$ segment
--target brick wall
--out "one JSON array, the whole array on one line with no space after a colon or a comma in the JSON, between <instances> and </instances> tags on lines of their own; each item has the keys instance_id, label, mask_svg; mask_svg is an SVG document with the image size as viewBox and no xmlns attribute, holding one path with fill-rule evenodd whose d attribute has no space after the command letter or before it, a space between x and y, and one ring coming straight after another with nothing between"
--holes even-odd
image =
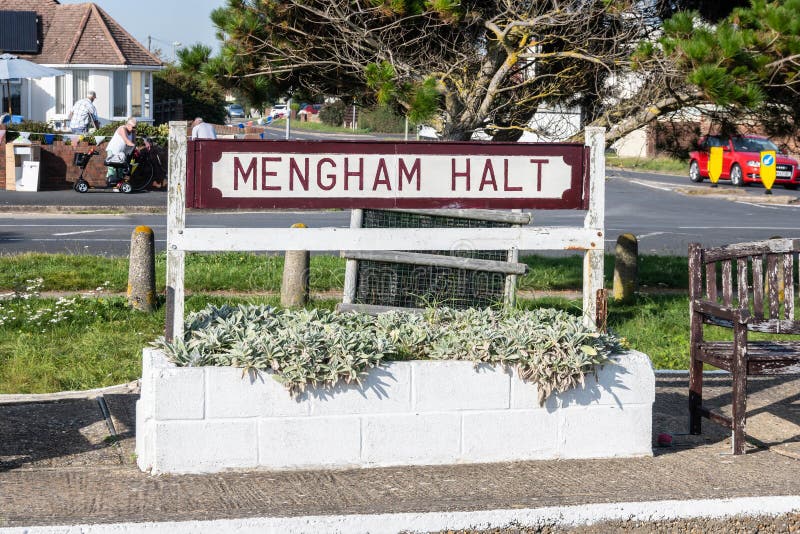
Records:
<instances>
[{"instance_id":1,"label":"brick wall","mask_svg":"<svg viewBox=\"0 0 800 534\"><path fill-rule=\"evenodd\" d=\"M41 145L40 168L40 190L52 190L69 189L80 174L80 170L73 162L75 153L87 153L92 147L86 143L80 142L74 145L66 145L61 141L55 141L52 145ZM96 155L92 157L84 172L84 179L92 186L104 186L107 169L103 163L106 155L104 144L99 149ZM167 168L167 147L158 147L163 169L160 174L157 169L153 180L162 181ZM5 189L5 158L0 158L0 189ZM5 139L0 145L5 155Z\"/></svg>"}]
</instances>

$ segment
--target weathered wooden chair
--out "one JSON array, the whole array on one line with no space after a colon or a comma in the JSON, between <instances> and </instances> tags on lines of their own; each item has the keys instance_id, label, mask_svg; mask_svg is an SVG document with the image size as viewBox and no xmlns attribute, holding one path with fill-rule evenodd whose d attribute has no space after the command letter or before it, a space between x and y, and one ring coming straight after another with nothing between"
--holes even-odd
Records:
<instances>
[{"instance_id":1,"label":"weathered wooden chair","mask_svg":"<svg viewBox=\"0 0 800 534\"><path fill-rule=\"evenodd\" d=\"M747 376L793 374L800 372L800 341L752 341L748 339L748 332L763 332L777 334L800 334L800 323L794 319L796 274L795 257L800 249L800 239L772 239L764 241L736 244L723 247L702 249L698 243L689 244L690 346L689 404L691 434L701 434L701 416L732 429L733 455L743 454L745 450L745 436ZM732 374L732 417L704 408L702 401L703 369L704 363L728 371ZM732 328L732 341L704 341L703 324Z\"/></svg>"}]
</instances>

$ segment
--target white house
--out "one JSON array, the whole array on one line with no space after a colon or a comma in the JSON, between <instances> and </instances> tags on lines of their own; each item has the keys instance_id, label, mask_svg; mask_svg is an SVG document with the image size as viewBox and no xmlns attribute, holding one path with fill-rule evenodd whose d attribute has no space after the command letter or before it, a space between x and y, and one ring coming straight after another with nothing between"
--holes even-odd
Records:
<instances>
[{"instance_id":1,"label":"white house","mask_svg":"<svg viewBox=\"0 0 800 534\"><path fill-rule=\"evenodd\" d=\"M65 119L75 101L85 97L89 90L95 90L97 97L94 103L102 123L116 121L132 116L150 123L153 118L153 72L162 69L162 63L103 10L93 3L62 5L56 0L3 0L0 4L0 34L0 50L64 72L64 76L31 80L17 80L11 84L12 103L15 114L23 115L26 120L43 121L58 123ZM29 20L35 20L35 29L26 26ZM32 39L31 32L36 36L36 42L31 46ZM18 50L6 48L17 46ZM7 97L3 87L3 98Z\"/></svg>"}]
</instances>

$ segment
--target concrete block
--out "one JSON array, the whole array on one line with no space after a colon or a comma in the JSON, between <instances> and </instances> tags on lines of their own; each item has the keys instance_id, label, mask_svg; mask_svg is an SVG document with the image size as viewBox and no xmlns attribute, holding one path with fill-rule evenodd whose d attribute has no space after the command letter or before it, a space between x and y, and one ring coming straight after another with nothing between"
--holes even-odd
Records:
<instances>
[{"instance_id":1,"label":"concrete block","mask_svg":"<svg viewBox=\"0 0 800 534\"><path fill-rule=\"evenodd\" d=\"M147 415L142 407L143 403L141 397L136 403L136 415L135 450L137 457L137 464L142 471L149 471L152 467L155 434L154 433L152 415Z\"/></svg>"},{"instance_id":2,"label":"concrete block","mask_svg":"<svg viewBox=\"0 0 800 534\"><path fill-rule=\"evenodd\" d=\"M204 369L197 367L173 367L154 370L154 415L157 420L195 420L204 418Z\"/></svg>"},{"instance_id":3,"label":"concrete block","mask_svg":"<svg viewBox=\"0 0 800 534\"><path fill-rule=\"evenodd\" d=\"M558 450L558 433L559 419L557 413L550 413L542 408L531 410L507 410L483 412L471 412L463 413L462 460L468 462L496 462L531 460L553 458Z\"/></svg>"},{"instance_id":4,"label":"concrete block","mask_svg":"<svg viewBox=\"0 0 800 534\"><path fill-rule=\"evenodd\" d=\"M457 413L418 413L410 414L362 415L362 466L418 465L454 463L454 459L460 457L461 416Z\"/></svg>"},{"instance_id":5,"label":"concrete block","mask_svg":"<svg viewBox=\"0 0 800 534\"><path fill-rule=\"evenodd\" d=\"M359 462L361 443L360 421L358 417L336 417L328 416L293 418L287 417L260 419L259 424L259 464L263 467L277 468L334 466L339 467L356 466Z\"/></svg>"},{"instance_id":6,"label":"concrete block","mask_svg":"<svg viewBox=\"0 0 800 534\"><path fill-rule=\"evenodd\" d=\"M613 362L597 369L597 377L590 375L586 376L584 385L557 395L560 407L595 405L612 405L621 406L629 404L641 404L655 402L655 377L651 361L647 355L637 351L629 351L612 357Z\"/></svg>"},{"instance_id":7,"label":"concrete block","mask_svg":"<svg viewBox=\"0 0 800 534\"><path fill-rule=\"evenodd\" d=\"M407 362L393 362L383 367L372 369L366 377L362 378L361 385L340 383L332 390L317 388L308 391L308 395L311 405L311 415L332 415L411 412L411 364Z\"/></svg>"},{"instance_id":8,"label":"concrete block","mask_svg":"<svg viewBox=\"0 0 800 534\"><path fill-rule=\"evenodd\" d=\"M211 419L218 418L235 418L264 417L272 414L272 402L274 395L270 387L274 380L264 373L254 372L248 372L238 368L226 367L206 367L205 371L206 385L206 417ZM288 397L288 392L283 393Z\"/></svg>"},{"instance_id":9,"label":"concrete block","mask_svg":"<svg viewBox=\"0 0 800 534\"><path fill-rule=\"evenodd\" d=\"M559 445L559 458L591 458L648 456L652 455L652 404L639 405L630 405L623 408L613 405L579 406L560 408L557 412L560 420Z\"/></svg>"},{"instance_id":10,"label":"concrete block","mask_svg":"<svg viewBox=\"0 0 800 534\"><path fill-rule=\"evenodd\" d=\"M257 419L243 421L180 421L156 422L155 427L154 458L152 464L154 473L170 472L175 473L192 473L215 472L235 468L255 468L258 464L257 429Z\"/></svg>"},{"instance_id":11,"label":"concrete block","mask_svg":"<svg viewBox=\"0 0 800 534\"><path fill-rule=\"evenodd\" d=\"M508 409L510 400L510 376L503 367L481 364L476 368L472 362L460 361L411 361L413 376L413 410L417 412Z\"/></svg>"}]
</instances>

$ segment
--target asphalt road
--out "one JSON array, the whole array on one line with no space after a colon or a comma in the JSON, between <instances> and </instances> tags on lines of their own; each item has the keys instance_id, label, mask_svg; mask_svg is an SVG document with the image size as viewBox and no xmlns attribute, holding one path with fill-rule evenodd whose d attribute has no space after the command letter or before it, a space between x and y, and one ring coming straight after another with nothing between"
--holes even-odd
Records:
<instances>
[{"instance_id":1,"label":"asphalt road","mask_svg":"<svg viewBox=\"0 0 800 534\"><path fill-rule=\"evenodd\" d=\"M698 241L706 245L716 245L767 238L777 235L785 237L797 235L800 204L786 203L798 199L798 193L777 188L770 199L760 187L735 188L724 183L717 188L718 196L711 197L709 184L692 185L686 177L611 170L607 171L606 204L606 250L612 253L618 235L628 232L638 236L640 253L666 255L685 255L689 242ZM157 250L165 248L166 220L163 210L166 205L166 193L158 192L127 195L107 192L91 192L83 195L70 191L23 193L0 191L0 255L32 251L122 256L128 254L132 230L138 225L149 225L155 232ZM288 227L300 221L311 227L345 227L349 225L349 211L254 212L220 213L195 212L187 214L187 225L209 227ZM533 215L533 224L547 226L582 225L583 212L538 210ZM128 212L119 214L57 214L50 211L83 205L90 212L116 210ZM163 211L159 213L129 213L142 210Z\"/></svg>"}]
</instances>

